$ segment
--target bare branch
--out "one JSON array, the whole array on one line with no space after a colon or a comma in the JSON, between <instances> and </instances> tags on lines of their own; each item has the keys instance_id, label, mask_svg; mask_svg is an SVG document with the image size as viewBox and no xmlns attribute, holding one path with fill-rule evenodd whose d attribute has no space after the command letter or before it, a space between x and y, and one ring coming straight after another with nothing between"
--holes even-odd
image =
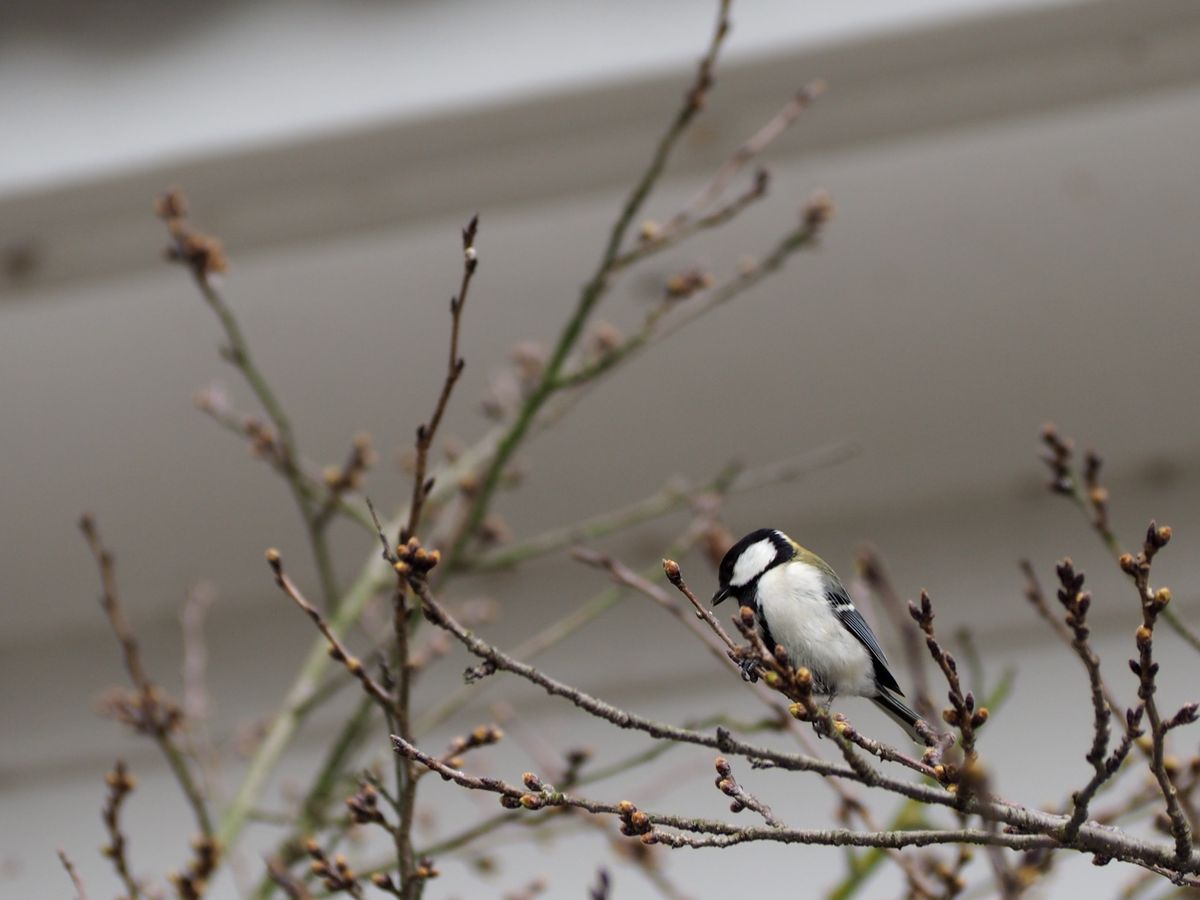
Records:
<instances>
[{"instance_id":1,"label":"bare branch","mask_svg":"<svg viewBox=\"0 0 1200 900\"><path fill-rule=\"evenodd\" d=\"M173 735L183 724L183 715L178 705L151 681L142 663L138 643L125 615L117 588L114 558L103 544L93 516L86 514L80 518L79 526L98 566L102 587L101 603L121 648L123 660L135 690L133 695L111 697L110 709L118 719L140 733L148 735L154 739L167 761L189 804L202 834L207 837L212 835L213 830L204 797Z\"/></svg>"},{"instance_id":2,"label":"bare branch","mask_svg":"<svg viewBox=\"0 0 1200 900\"><path fill-rule=\"evenodd\" d=\"M429 452L455 386L465 367L465 361L459 354L459 342L461 318L473 277L478 265L478 257L475 245L479 219L476 214L462 230L463 269L458 293L450 300L451 330L447 370L431 419L417 428L416 447L416 459L413 477L413 488L407 523L398 540L403 543L416 534L431 484L426 475Z\"/></svg>"},{"instance_id":3,"label":"bare branch","mask_svg":"<svg viewBox=\"0 0 1200 900\"><path fill-rule=\"evenodd\" d=\"M384 709L390 711L392 699L388 691L375 680L366 669L363 663L346 648L320 612L307 601L283 570L281 557L278 550L271 548L266 553L267 560L274 574L277 586L310 618L329 644L329 654L334 660L343 664L346 668L360 683L364 691Z\"/></svg>"},{"instance_id":4,"label":"bare branch","mask_svg":"<svg viewBox=\"0 0 1200 900\"><path fill-rule=\"evenodd\" d=\"M88 900L86 891L82 881L73 863L64 850L60 848L57 850L57 854L64 869L71 880L76 896L76 900Z\"/></svg>"},{"instance_id":5,"label":"bare branch","mask_svg":"<svg viewBox=\"0 0 1200 900\"><path fill-rule=\"evenodd\" d=\"M112 861L113 866L125 887L129 900L137 900L141 895L141 889L131 870L127 855L127 839L120 825L120 815L124 802L136 786L136 781L129 773L123 760L118 759L112 771L107 774L105 779L108 789L106 800L102 812L102 817L110 842L102 849L102 853Z\"/></svg>"}]
</instances>

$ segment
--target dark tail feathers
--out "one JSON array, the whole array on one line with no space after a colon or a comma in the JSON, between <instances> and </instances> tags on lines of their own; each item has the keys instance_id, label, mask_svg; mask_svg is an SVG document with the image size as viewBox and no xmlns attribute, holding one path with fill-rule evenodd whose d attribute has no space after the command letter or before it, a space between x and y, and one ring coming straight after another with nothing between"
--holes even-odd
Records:
<instances>
[{"instance_id":1,"label":"dark tail feathers","mask_svg":"<svg viewBox=\"0 0 1200 900\"><path fill-rule=\"evenodd\" d=\"M920 718L917 713L901 700L886 690L880 689L878 694L871 699L881 710L902 727L912 740L918 743L924 743L915 727Z\"/></svg>"}]
</instances>

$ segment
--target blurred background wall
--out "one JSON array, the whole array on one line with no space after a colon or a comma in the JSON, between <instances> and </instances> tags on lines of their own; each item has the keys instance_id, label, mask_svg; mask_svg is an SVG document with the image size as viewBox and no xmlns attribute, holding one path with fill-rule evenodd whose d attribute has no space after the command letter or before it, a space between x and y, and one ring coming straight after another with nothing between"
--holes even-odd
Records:
<instances>
[{"instance_id":1,"label":"blurred background wall","mask_svg":"<svg viewBox=\"0 0 1200 900\"><path fill-rule=\"evenodd\" d=\"M122 677L76 517L93 510L117 553L124 598L158 679L178 683L180 601L191 584L210 580L219 596L208 627L214 731L229 736L277 703L311 639L308 625L276 595L261 559L270 544L299 559L304 542L285 489L245 449L191 407L192 391L219 381L244 410L250 399L217 357L217 327L183 274L164 265L151 198L169 183L188 188L197 226L223 236L233 262L225 290L314 459L340 460L354 430L371 431L385 457L369 492L389 507L408 489L393 461L433 396L458 262L457 227L478 210L482 264L465 325L466 374L446 430L468 440L487 427L476 402L516 341L549 339L572 305L622 197L676 103L712 22L707 4L426 3L102 4L8 0L0 19L0 510L0 593L5 627L0 639L0 896L61 897L69 889L53 850L65 846L96 894L116 890L98 848L103 774L120 753L143 780L127 818L136 867L155 873L183 861L188 825L156 754L92 713L96 694ZM971 627L991 676L1016 668L1015 695L985 734L1003 795L1048 802L1087 776L1083 672L1043 631L1022 597L1016 560L1027 555L1049 579L1054 559L1071 554L1095 584L1096 628L1116 670L1131 651L1136 601L1076 512L1045 493L1036 456L1038 427L1049 418L1107 456L1117 530L1131 544L1152 515L1175 526L1177 540L1156 571L1194 621L1198 578L1200 253L1200 6L1186 0L811 2L744 0L710 106L647 212L665 219L733 148L809 78L825 77L831 90L770 153L771 197L732 228L657 258L622 284L601 311L617 327L632 328L671 272L696 263L722 273L771 245L815 187L830 190L838 211L819 250L797 257L782 275L617 373L522 458L527 484L498 507L521 536L646 496L675 474L704 479L731 459L760 464L844 438L862 452L795 485L731 499L724 517L735 534L766 524L783 527L848 575L859 543L877 544L906 596L929 587L947 629ZM671 719L745 704L737 685L659 611L634 598L544 659L548 670L614 701ZM507 850L493 881L449 858L431 896L489 896L545 874L553 896L580 896L600 863L613 867L619 896L654 896L652 885L586 831L549 847ZM506 609L488 633L504 646L604 587L601 576L562 557L469 586ZM795 856L832 877L838 853L748 847L729 853L665 855L663 869L693 896L709 896ZM505 698L551 740L586 742L609 758L629 742L532 693L500 683L430 745L489 716L488 702ZM605 794L658 782L665 804L720 810L706 754L684 752ZM799 823L828 821L831 799L819 782L765 774L761 790ZM673 518L604 545L631 563L653 562L684 520ZM333 720L325 714L304 731L269 801L311 769ZM1160 641L1170 702L1183 701L1200 668L1169 633ZM338 533L339 569L347 576L374 547L348 528ZM456 684L464 659L457 653L429 674L426 697ZM1117 874L1077 863L1059 884L1114 884ZM487 759L508 776L529 767L513 745ZM250 875L272 832L258 828L241 868ZM1036 730L1062 738L1036 748L1039 765L1018 764ZM443 827L474 801L444 791ZM848 714L886 730L870 710L851 704ZM711 577L698 558L688 564L699 587ZM227 873L216 896L238 895Z\"/></svg>"}]
</instances>

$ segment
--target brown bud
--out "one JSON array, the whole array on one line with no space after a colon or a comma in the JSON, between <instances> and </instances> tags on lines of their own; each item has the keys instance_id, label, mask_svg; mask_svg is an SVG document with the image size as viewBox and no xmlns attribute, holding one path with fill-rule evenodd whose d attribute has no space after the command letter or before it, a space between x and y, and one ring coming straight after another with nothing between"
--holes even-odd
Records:
<instances>
[{"instance_id":1,"label":"brown bud","mask_svg":"<svg viewBox=\"0 0 1200 900\"><path fill-rule=\"evenodd\" d=\"M618 811L622 816L627 817L631 815L637 808L633 803L627 800L623 800L618 803Z\"/></svg>"},{"instance_id":2,"label":"brown bud","mask_svg":"<svg viewBox=\"0 0 1200 900\"><path fill-rule=\"evenodd\" d=\"M680 567L676 561L669 559L663 559L662 564L667 578L673 585L678 585L682 579Z\"/></svg>"},{"instance_id":3,"label":"brown bud","mask_svg":"<svg viewBox=\"0 0 1200 900\"><path fill-rule=\"evenodd\" d=\"M535 773L529 772L525 772L522 776L523 782L528 789L532 791L540 791L544 789L544 785Z\"/></svg>"},{"instance_id":4,"label":"brown bud","mask_svg":"<svg viewBox=\"0 0 1200 900\"><path fill-rule=\"evenodd\" d=\"M1143 625L1138 627L1136 634L1136 642L1139 649L1144 650L1149 646L1152 640L1153 634L1150 628Z\"/></svg>"},{"instance_id":5,"label":"brown bud","mask_svg":"<svg viewBox=\"0 0 1200 900\"><path fill-rule=\"evenodd\" d=\"M754 627L756 618L754 610L748 606L742 606L739 610L739 614L743 625L750 627Z\"/></svg>"},{"instance_id":6,"label":"brown bud","mask_svg":"<svg viewBox=\"0 0 1200 900\"><path fill-rule=\"evenodd\" d=\"M728 776L731 772L731 767L727 759L722 756L718 756L715 761L715 768L718 773L723 776Z\"/></svg>"},{"instance_id":7,"label":"brown bud","mask_svg":"<svg viewBox=\"0 0 1200 900\"><path fill-rule=\"evenodd\" d=\"M1119 558L1118 562L1122 570L1127 574L1134 575L1137 570L1137 565L1133 556L1128 553L1123 553Z\"/></svg>"},{"instance_id":8,"label":"brown bud","mask_svg":"<svg viewBox=\"0 0 1200 900\"><path fill-rule=\"evenodd\" d=\"M635 812L629 817L630 823L633 827L639 831L645 830L649 828L651 823L648 815L640 810Z\"/></svg>"},{"instance_id":9,"label":"brown bud","mask_svg":"<svg viewBox=\"0 0 1200 900\"><path fill-rule=\"evenodd\" d=\"M987 722L989 715L989 711L987 707L980 707L978 711L973 715L971 720L973 728L978 728Z\"/></svg>"},{"instance_id":10,"label":"brown bud","mask_svg":"<svg viewBox=\"0 0 1200 900\"><path fill-rule=\"evenodd\" d=\"M640 835L641 842L645 845L652 845L658 843L658 838L653 831L649 831Z\"/></svg>"},{"instance_id":11,"label":"brown bud","mask_svg":"<svg viewBox=\"0 0 1200 900\"><path fill-rule=\"evenodd\" d=\"M807 688L811 686L812 682L812 675L810 670L805 667L800 667L796 672L795 682L803 688Z\"/></svg>"},{"instance_id":12,"label":"brown bud","mask_svg":"<svg viewBox=\"0 0 1200 900\"><path fill-rule=\"evenodd\" d=\"M278 567L281 562L280 552L275 548L272 547L267 550L265 554L268 563L273 567Z\"/></svg>"},{"instance_id":13,"label":"brown bud","mask_svg":"<svg viewBox=\"0 0 1200 900\"><path fill-rule=\"evenodd\" d=\"M533 794L525 794L520 797L520 805L529 810L536 810L544 807L544 802L542 798Z\"/></svg>"},{"instance_id":14,"label":"brown bud","mask_svg":"<svg viewBox=\"0 0 1200 900\"><path fill-rule=\"evenodd\" d=\"M1153 602L1157 610L1165 608L1170 602L1172 598L1172 593L1169 588L1164 587L1157 590L1154 596Z\"/></svg>"},{"instance_id":15,"label":"brown bud","mask_svg":"<svg viewBox=\"0 0 1200 900\"><path fill-rule=\"evenodd\" d=\"M658 222L651 219L646 219L639 225L638 236L640 241L647 242L656 240L661 234L661 227Z\"/></svg>"},{"instance_id":16,"label":"brown bud","mask_svg":"<svg viewBox=\"0 0 1200 900\"><path fill-rule=\"evenodd\" d=\"M790 715L797 719L803 720L807 717L808 713L807 709L803 703L795 702L790 705L788 709Z\"/></svg>"}]
</instances>

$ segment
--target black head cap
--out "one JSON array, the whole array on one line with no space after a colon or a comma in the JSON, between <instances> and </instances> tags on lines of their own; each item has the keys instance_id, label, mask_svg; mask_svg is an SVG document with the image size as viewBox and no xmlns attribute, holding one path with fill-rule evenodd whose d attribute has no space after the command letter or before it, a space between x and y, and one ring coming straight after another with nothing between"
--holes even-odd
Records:
<instances>
[{"instance_id":1,"label":"black head cap","mask_svg":"<svg viewBox=\"0 0 1200 900\"><path fill-rule=\"evenodd\" d=\"M714 606L732 594L744 600L752 595L754 585L763 574L771 568L792 558L795 553L795 546L788 537L779 530L764 528L751 532L736 542L725 555L719 569L719 587L712 600Z\"/></svg>"}]
</instances>

